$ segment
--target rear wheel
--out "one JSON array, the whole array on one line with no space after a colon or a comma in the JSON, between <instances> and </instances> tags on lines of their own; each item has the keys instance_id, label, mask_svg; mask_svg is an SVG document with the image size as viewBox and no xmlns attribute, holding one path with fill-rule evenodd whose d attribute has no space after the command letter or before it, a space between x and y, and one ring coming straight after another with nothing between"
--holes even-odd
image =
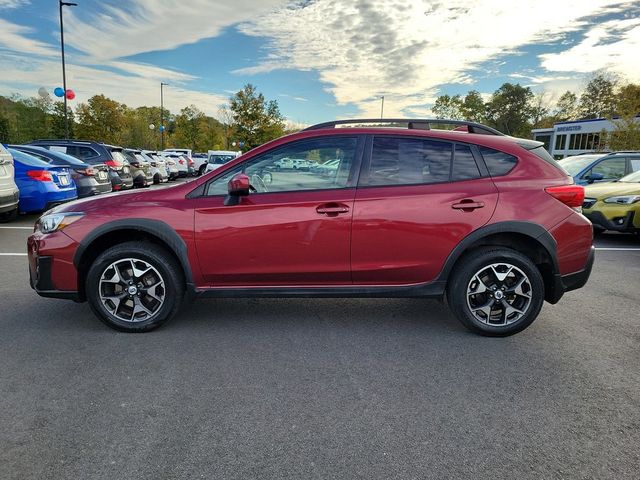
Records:
<instances>
[{"instance_id":1,"label":"rear wheel","mask_svg":"<svg viewBox=\"0 0 640 480\"><path fill-rule=\"evenodd\" d=\"M105 324L117 330L129 332L144 332L158 327L173 317L179 308L184 294L184 283L181 269L173 257L159 245L143 242L127 242L110 248L100 254L88 271L86 282L87 297L93 311Z\"/></svg>"},{"instance_id":2,"label":"rear wheel","mask_svg":"<svg viewBox=\"0 0 640 480\"><path fill-rule=\"evenodd\" d=\"M486 248L470 254L463 258L454 271L447 290L447 296L450 307L460 322L473 332L489 336L506 336L522 331L532 323L540 312L544 299L544 284L540 272L530 259L516 251L505 248L494 249Z\"/></svg>"},{"instance_id":3,"label":"rear wheel","mask_svg":"<svg viewBox=\"0 0 640 480\"><path fill-rule=\"evenodd\" d=\"M8 212L0 213L0 223L3 223L15 220L17 217L18 211L18 207L13 210Z\"/></svg>"},{"instance_id":4,"label":"rear wheel","mask_svg":"<svg viewBox=\"0 0 640 480\"><path fill-rule=\"evenodd\" d=\"M204 174L206 169L206 164L202 164L204 165L201 165L198 171L198 175L200 176Z\"/></svg>"}]
</instances>

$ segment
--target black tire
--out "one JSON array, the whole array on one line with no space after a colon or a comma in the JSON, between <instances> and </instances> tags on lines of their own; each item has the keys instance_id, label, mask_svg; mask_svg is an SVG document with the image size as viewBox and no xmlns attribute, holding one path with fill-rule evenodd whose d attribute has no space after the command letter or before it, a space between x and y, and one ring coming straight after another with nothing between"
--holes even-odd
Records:
<instances>
[{"instance_id":1,"label":"black tire","mask_svg":"<svg viewBox=\"0 0 640 480\"><path fill-rule=\"evenodd\" d=\"M461 323L471 331L480 335L501 337L517 333L525 329L536 319L543 305L545 292L543 279L539 270L528 257L514 250L501 247L486 247L465 255L455 267L447 287L447 298L450 308ZM509 265L516 268L501 283L492 272L487 279L493 276L495 282L475 282L476 274L487 273L493 264ZM518 277L526 276L523 288L530 297L527 304L526 296L509 292ZM477 316L487 315L482 309L476 308L473 314L471 304L477 307L488 304L495 305L489 308L489 317L484 321ZM508 303L510 299L516 307L521 309L523 314L513 312L508 314L509 309L502 307L504 301ZM479 291L478 283L487 288L485 293L475 294L471 292L468 300L468 290L475 285L475 291ZM493 312L500 312L498 319L492 319ZM500 275L509 269L502 267ZM502 290L501 286L506 289L502 293L495 290ZM499 294L503 300L496 299Z\"/></svg>"},{"instance_id":2,"label":"black tire","mask_svg":"<svg viewBox=\"0 0 640 480\"><path fill-rule=\"evenodd\" d=\"M602 228L594 226L593 227L593 232L594 236L602 235L606 230Z\"/></svg>"},{"instance_id":3,"label":"black tire","mask_svg":"<svg viewBox=\"0 0 640 480\"><path fill-rule=\"evenodd\" d=\"M88 271L86 278L86 293L88 301L92 310L101 321L110 327L120 331L136 333L149 331L155 329L169 320L176 314L181 305L185 290L185 285L182 271L176 259L162 247L152 243L139 241L119 244L108 249L98 256ZM147 318L137 319L133 321L124 320L115 315L104 305L101 299L101 279L111 265L120 260L131 258L138 259L152 267L163 282L163 303ZM125 297L132 297L123 290L125 303L134 301ZM145 292L142 298L138 298L138 302L144 299ZM155 294L159 293L154 289Z\"/></svg>"},{"instance_id":4,"label":"black tire","mask_svg":"<svg viewBox=\"0 0 640 480\"><path fill-rule=\"evenodd\" d=\"M204 165L201 165L198 171L198 176L202 176L205 172L206 168L206 164L202 164Z\"/></svg>"},{"instance_id":5,"label":"black tire","mask_svg":"<svg viewBox=\"0 0 640 480\"><path fill-rule=\"evenodd\" d=\"M12 221L16 219L17 217L18 211L18 207L13 210L8 212L0 213L0 223L4 223Z\"/></svg>"},{"instance_id":6,"label":"black tire","mask_svg":"<svg viewBox=\"0 0 640 480\"><path fill-rule=\"evenodd\" d=\"M162 180L161 181L161 177L159 173L158 173L154 175L153 180L153 184L160 184Z\"/></svg>"}]
</instances>

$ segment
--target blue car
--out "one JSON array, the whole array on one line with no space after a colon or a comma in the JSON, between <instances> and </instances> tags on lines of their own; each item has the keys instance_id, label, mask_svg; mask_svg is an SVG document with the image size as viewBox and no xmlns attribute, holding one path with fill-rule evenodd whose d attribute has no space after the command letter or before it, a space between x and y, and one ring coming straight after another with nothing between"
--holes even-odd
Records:
<instances>
[{"instance_id":1,"label":"blue car","mask_svg":"<svg viewBox=\"0 0 640 480\"><path fill-rule=\"evenodd\" d=\"M586 154L575 156L567 157L558 161L568 174L573 177L576 185L587 185L595 183L616 181L626 175L640 170L640 152L628 151L630 152L622 152Z\"/></svg>"},{"instance_id":2,"label":"blue car","mask_svg":"<svg viewBox=\"0 0 640 480\"><path fill-rule=\"evenodd\" d=\"M13 149L8 149L14 158L15 180L20 192L19 209L21 213L35 212L47 210L53 206L77 199L77 190L68 168L51 165L23 152Z\"/></svg>"}]
</instances>

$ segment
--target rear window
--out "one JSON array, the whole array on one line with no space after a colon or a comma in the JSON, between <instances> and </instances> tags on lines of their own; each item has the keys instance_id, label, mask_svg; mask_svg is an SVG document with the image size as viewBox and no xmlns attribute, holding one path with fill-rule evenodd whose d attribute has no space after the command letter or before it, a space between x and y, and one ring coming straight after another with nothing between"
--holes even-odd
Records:
<instances>
[{"instance_id":1,"label":"rear window","mask_svg":"<svg viewBox=\"0 0 640 480\"><path fill-rule=\"evenodd\" d=\"M513 169L517 162L517 157L503 152L486 147L479 147L480 152L484 160L488 170L491 176L499 176L504 175Z\"/></svg>"},{"instance_id":2,"label":"rear window","mask_svg":"<svg viewBox=\"0 0 640 480\"><path fill-rule=\"evenodd\" d=\"M69 155L65 153L49 150L46 154L49 158L45 160L51 163L55 163L55 159L59 159L69 165L73 165L81 167L85 167L86 165L84 162L73 156ZM36 155L35 152L31 152L27 152L27 153ZM41 155L44 156L44 154Z\"/></svg>"},{"instance_id":3,"label":"rear window","mask_svg":"<svg viewBox=\"0 0 640 480\"><path fill-rule=\"evenodd\" d=\"M18 162L28 166L35 167L43 168L48 166L47 163L33 156L17 150L13 149L9 149L9 151L13 157L15 161L19 161Z\"/></svg>"}]
</instances>

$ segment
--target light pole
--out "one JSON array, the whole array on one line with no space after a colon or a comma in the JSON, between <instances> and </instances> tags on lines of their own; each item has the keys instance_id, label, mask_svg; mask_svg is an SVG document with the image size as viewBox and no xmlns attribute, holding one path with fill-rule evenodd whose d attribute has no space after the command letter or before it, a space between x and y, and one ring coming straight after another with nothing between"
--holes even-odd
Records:
<instances>
[{"instance_id":1,"label":"light pole","mask_svg":"<svg viewBox=\"0 0 640 480\"><path fill-rule=\"evenodd\" d=\"M63 6L77 6L77 3L65 2L59 0L59 13L60 23L61 45L62 67L63 78L64 100L65 131L65 137L69 138L68 118L67 107L67 97L66 93L67 91L66 80L65 57L64 40L63 17Z\"/></svg>"},{"instance_id":2,"label":"light pole","mask_svg":"<svg viewBox=\"0 0 640 480\"><path fill-rule=\"evenodd\" d=\"M161 117L160 126L159 128L161 132L161 150L164 150L164 131L165 129L164 125L164 121L163 92L163 88L164 86L168 86L168 84L161 82L160 87L161 85Z\"/></svg>"},{"instance_id":3,"label":"light pole","mask_svg":"<svg viewBox=\"0 0 640 480\"><path fill-rule=\"evenodd\" d=\"M384 110L384 96L381 96L381 117L379 118L383 119L384 118L383 114Z\"/></svg>"}]
</instances>

